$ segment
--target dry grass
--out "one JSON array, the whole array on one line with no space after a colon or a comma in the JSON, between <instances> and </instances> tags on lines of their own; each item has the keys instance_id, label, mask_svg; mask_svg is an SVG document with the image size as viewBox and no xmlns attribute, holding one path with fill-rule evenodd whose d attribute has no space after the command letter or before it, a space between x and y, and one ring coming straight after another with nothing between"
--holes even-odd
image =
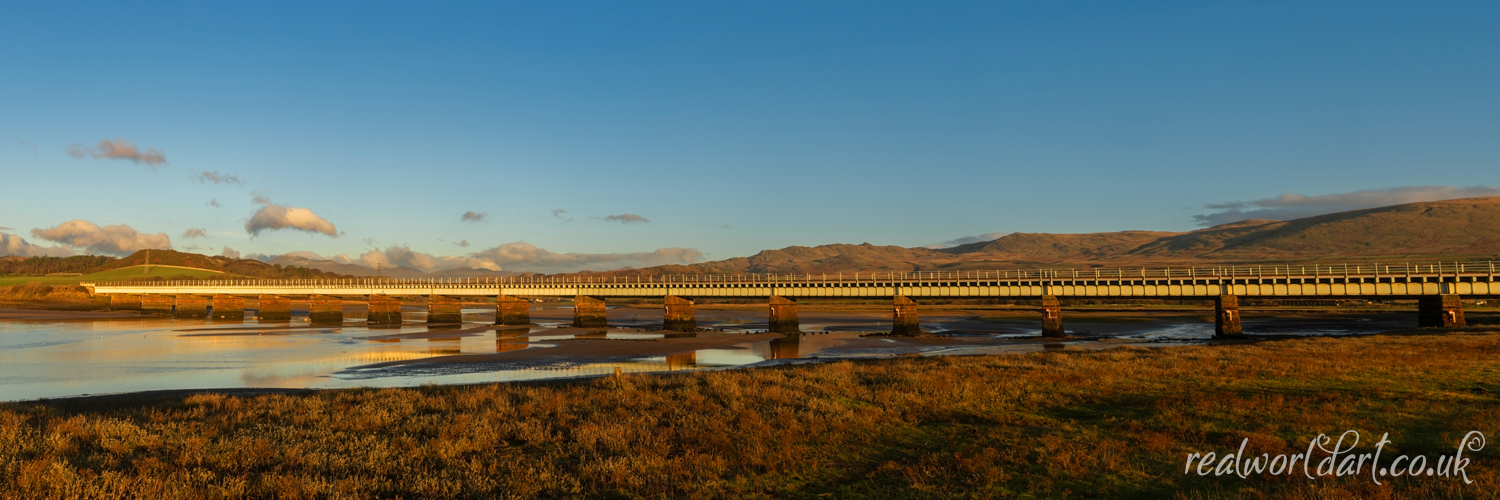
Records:
<instances>
[{"instance_id":1,"label":"dry grass","mask_svg":"<svg viewBox=\"0 0 1500 500\"><path fill-rule=\"evenodd\" d=\"M1500 490L1500 458L1493 443L1468 468L1474 486L1450 479L1406 479L1375 487L1368 479L1203 478L1181 474L1186 452L1228 450L1249 436L1253 452L1299 452L1311 435L1355 429L1366 435L1390 432L1401 453L1449 454L1462 433L1475 429L1500 437L1500 333L1473 332L1295 340L1240 345L848 362L553 384L326 391L306 394L139 396L0 405L0 498L404 498L583 497L611 498L950 497L1411 498L1495 498Z\"/></svg>"}]
</instances>

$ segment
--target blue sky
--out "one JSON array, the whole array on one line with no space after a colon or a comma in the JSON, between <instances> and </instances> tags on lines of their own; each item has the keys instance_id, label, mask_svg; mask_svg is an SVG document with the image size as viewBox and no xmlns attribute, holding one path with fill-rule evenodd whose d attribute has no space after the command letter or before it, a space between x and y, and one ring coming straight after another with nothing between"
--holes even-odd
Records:
<instances>
[{"instance_id":1,"label":"blue sky","mask_svg":"<svg viewBox=\"0 0 1500 500\"><path fill-rule=\"evenodd\" d=\"M1500 182L1500 5L1477 2L1042 3L708 2L657 3L559 2L532 4L291 3L138 3L7 5L0 24L0 228L35 245L89 246L38 235L73 219L168 236L174 248L272 255L304 250L325 256L403 247L423 255L461 257L515 241L578 258L541 265L513 255L502 267L579 267L656 263L639 253L680 247L663 259L722 259L790 245L865 242L919 247L987 233L1193 229L1223 210L1277 209L1281 194L1305 194L1336 210L1351 192L1358 200L1490 193ZM258 195L278 207L304 208L337 228L336 236L292 227L249 233ZM164 165L67 153L114 138L163 153ZM238 177L240 184L191 181L204 171ZM629 224L604 219L625 213L649 220ZM460 220L469 211L488 214L481 222ZM183 237L197 227L208 237Z\"/></svg>"}]
</instances>

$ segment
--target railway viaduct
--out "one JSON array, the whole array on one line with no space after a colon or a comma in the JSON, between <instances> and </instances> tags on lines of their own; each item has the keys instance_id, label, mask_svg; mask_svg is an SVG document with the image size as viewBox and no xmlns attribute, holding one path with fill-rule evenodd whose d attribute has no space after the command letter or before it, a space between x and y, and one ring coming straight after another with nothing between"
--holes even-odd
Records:
<instances>
[{"instance_id":1,"label":"railway viaduct","mask_svg":"<svg viewBox=\"0 0 1500 500\"><path fill-rule=\"evenodd\" d=\"M1064 337L1061 299L1091 298L1130 299L1203 299L1215 302L1216 334L1221 337L1242 336L1239 298L1349 298L1418 300L1418 327L1464 327L1462 298L1500 298L1494 261L1409 264L1342 264L983 271L777 275L740 274L627 277L593 277L441 278L419 279L363 278L304 280L215 280L84 283L96 294L108 294L116 308L191 317L243 318L246 297L257 296L261 321L290 320L291 299L307 300L311 323L342 323L343 301L355 298L369 303L369 324L400 324L401 296L427 296L430 323L460 323L460 307L465 299L494 298L497 325L530 324L530 300L542 297L573 297L575 327L605 327L605 298L652 298L663 300L665 329L687 331L696 328L694 298L766 299L771 332L798 333L797 301L807 299L891 300L894 335L919 334L917 299L1027 299L1040 301L1044 336Z\"/></svg>"}]
</instances>

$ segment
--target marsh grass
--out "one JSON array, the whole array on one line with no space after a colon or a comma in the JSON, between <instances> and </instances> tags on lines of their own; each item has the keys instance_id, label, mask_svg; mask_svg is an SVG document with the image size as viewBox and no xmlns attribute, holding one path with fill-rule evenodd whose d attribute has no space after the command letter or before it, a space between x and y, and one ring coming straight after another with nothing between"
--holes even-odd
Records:
<instances>
[{"instance_id":1,"label":"marsh grass","mask_svg":"<svg viewBox=\"0 0 1500 500\"><path fill-rule=\"evenodd\" d=\"M1299 453L1312 435L1355 429L1367 437L1389 431L1399 453L1450 454L1465 431L1478 430L1500 437L1500 332L1467 331L1345 338L1319 338L1209 346L1046 352L1024 355L851 361L663 376L631 376L565 383L342 390L246 396L215 394L122 396L0 405L0 498L477 498L508 497L685 498L879 497L1060 498L1496 498L1500 462L1493 442L1467 467L1473 486L1447 478L1410 478L1375 487L1367 477L1309 480L1302 477L1201 477L1182 474L1186 453L1230 450L1249 437L1251 453Z\"/></svg>"}]
</instances>

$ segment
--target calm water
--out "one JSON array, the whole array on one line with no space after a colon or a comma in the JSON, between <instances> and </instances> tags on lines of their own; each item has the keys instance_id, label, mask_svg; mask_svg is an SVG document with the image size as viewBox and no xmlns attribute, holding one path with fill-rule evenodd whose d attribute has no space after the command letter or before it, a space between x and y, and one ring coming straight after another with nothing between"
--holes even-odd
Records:
<instances>
[{"instance_id":1,"label":"calm water","mask_svg":"<svg viewBox=\"0 0 1500 500\"><path fill-rule=\"evenodd\" d=\"M506 381L629 373L722 368L776 362L787 359L1023 352L1068 345L1087 346L1104 343L1085 340L1045 344L1036 341L1041 322L1023 319L982 321L965 315L924 314L923 328L967 341L958 346L860 337L861 332L890 330L888 317L878 312L837 313L803 312L800 325L807 335L756 341L740 338L766 328L764 312L699 310L699 327L716 330L692 335L701 340L720 341L717 347L657 356L528 357L519 361L370 367L374 364L434 357L552 349L576 337L563 327L572 319L568 307L535 308L530 331L484 329L493 319L493 308L465 310L465 327L427 328L422 310L406 311L406 326L368 328L361 325L363 311L348 310L346 326L308 325L304 311L289 323L225 322L155 318L41 321L0 320L0 401L155 390L215 388L303 388L378 387ZM1140 320L1067 323L1070 334L1153 343L1180 343L1211 338L1214 326L1195 317L1169 317ZM1401 315L1343 316L1295 320L1246 320L1246 332L1281 334L1357 334L1405 328L1411 319ZM665 334L646 330L661 324L660 312L642 309L610 309L611 333L588 337L629 342L662 338Z\"/></svg>"}]
</instances>

